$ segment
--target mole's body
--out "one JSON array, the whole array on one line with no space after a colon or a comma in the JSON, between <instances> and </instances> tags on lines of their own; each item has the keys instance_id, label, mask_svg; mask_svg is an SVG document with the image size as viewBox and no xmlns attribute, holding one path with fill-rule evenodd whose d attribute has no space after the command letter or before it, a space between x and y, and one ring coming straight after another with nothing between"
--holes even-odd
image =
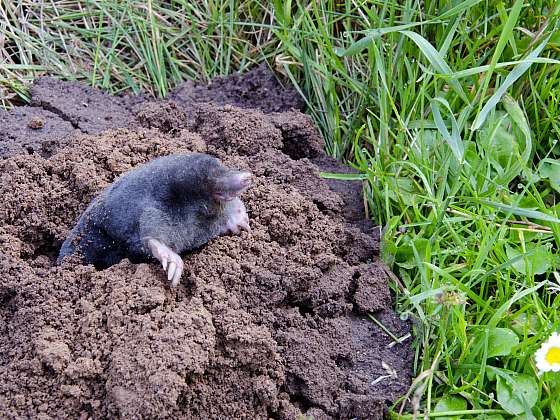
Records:
<instances>
[{"instance_id":1,"label":"mole's body","mask_svg":"<svg viewBox=\"0 0 560 420\"><path fill-rule=\"evenodd\" d=\"M217 159L205 154L162 156L123 175L93 200L81 216L63 244L58 259L60 264L65 256L76 254L81 256L84 262L104 269L127 257L135 263L148 261L154 257L161 262L173 286L178 283L184 266L178 253L199 247L219 235L249 230L248 219L245 208L238 196L249 186L250 173L226 169Z\"/></svg>"}]
</instances>

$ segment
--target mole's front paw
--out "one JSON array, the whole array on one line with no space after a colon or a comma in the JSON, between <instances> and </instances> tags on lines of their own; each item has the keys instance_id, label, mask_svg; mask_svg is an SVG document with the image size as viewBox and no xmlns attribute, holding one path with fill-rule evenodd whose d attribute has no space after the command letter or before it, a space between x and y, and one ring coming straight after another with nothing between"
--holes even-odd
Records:
<instances>
[{"instance_id":1,"label":"mole's front paw","mask_svg":"<svg viewBox=\"0 0 560 420\"><path fill-rule=\"evenodd\" d=\"M228 233L239 234L243 230L250 232L249 218L247 214L246 209L242 201L238 197L237 199L232 200L226 210L226 216L224 229L224 233Z\"/></svg>"},{"instance_id":2,"label":"mole's front paw","mask_svg":"<svg viewBox=\"0 0 560 420\"><path fill-rule=\"evenodd\" d=\"M180 256L159 240L153 239L149 239L146 244L154 257L161 263L163 268L167 273L168 280L171 281L171 286L176 287L180 280L184 267L183 261Z\"/></svg>"}]
</instances>

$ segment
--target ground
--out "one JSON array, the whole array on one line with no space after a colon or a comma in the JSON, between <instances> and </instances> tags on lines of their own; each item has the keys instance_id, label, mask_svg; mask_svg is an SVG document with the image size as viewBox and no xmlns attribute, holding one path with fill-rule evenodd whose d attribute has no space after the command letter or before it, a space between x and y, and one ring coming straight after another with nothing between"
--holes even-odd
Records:
<instances>
[{"instance_id":1,"label":"ground","mask_svg":"<svg viewBox=\"0 0 560 420\"><path fill-rule=\"evenodd\" d=\"M320 138L309 117L301 113L296 93L282 88L261 68L245 76L220 79L208 87L184 84L165 101L153 101L138 97L111 97L78 83L42 78L32 87L32 104L0 115L0 309L0 416L10 418L94 418L119 416L123 418L264 418L293 419L304 413L316 419L339 418L376 419L410 387L412 355L410 338L398 344L367 316L371 314L398 338L408 334L410 326L393 312L386 268L379 260L377 229L365 223L360 184L320 179L319 171L349 171L324 155ZM248 209L252 232L218 238L195 252L184 254L185 272L180 287L171 290L158 264L132 264L126 260L104 271L71 262L55 267L54 260L65 235L92 198L120 174L159 155L204 151L220 158L226 165L252 171L256 182L242 197Z\"/></svg>"}]
</instances>

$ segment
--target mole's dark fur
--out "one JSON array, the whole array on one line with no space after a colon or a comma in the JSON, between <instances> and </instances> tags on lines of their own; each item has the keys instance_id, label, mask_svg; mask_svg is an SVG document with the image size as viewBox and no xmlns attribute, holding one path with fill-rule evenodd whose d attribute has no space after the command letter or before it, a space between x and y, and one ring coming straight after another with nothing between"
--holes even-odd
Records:
<instances>
[{"instance_id":1,"label":"mole's dark fur","mask_svg":"<svg viewBox=\"0 0 560 420\"><path fill-rule=\"evenodd\" d=\"M243 204L236 197L249 185L239 176L240 172L225 168L217 159L205 154L195 154L160 157L123 175L94 199L81 216L63 244L57 262L61 264L63 257L75 254L80 255L85 263L93 264L98 268L106 268L127 257L134 263L149 261L153 257L146 245L146 238L153 238L165 244L176 253L197 248L228 230L228 220L232 219L228 207L235 198L245 212Z\"/></svg>"}]
</instances>

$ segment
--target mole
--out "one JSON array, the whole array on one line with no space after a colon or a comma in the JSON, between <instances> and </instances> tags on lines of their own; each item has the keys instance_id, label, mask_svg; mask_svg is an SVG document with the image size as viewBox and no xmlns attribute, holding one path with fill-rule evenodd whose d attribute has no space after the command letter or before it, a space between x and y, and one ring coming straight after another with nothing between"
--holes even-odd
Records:
<instances>
[{"instance_id":1,"label":"mole","mask_svg":"<svg viewBox=\"0 0 560 420\"><path fill-rule=\"evenodd\" d=\"M85 264L92 264L98 269L104 269L127 257L133 263L148 262L155 259L160 262L172 287L176 287L180 280L184 267L180 254L185 251L196 249L218 236L231 233L238 234L243 230L250 231L249 221L245 206L239 197L251 184L251 173L227 168L216 158L203 153L194 153L186 155L171 155L157 158L122 175L95 198L81 215L75 226L69 233L60 250L56 264L61 264L65 256L78 255Z\"/></svg>"}]
</instances>

